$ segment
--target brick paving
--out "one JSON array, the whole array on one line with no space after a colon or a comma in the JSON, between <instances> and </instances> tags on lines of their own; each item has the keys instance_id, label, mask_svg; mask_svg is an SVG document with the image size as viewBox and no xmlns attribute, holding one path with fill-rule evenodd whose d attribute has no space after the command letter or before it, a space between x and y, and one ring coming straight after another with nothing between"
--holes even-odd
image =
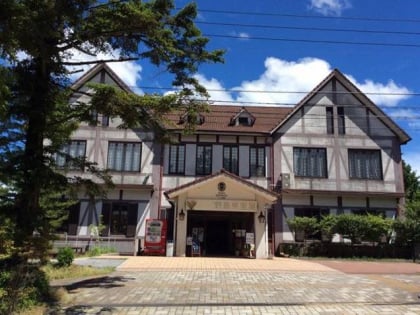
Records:
<instances>
[{"instance_id":1,"label":"brick paving","mask_svg":"<svg viewBox=\"0 0 420 315\"><path fill-rule=\"evenodd\" d=\"M140 314L309 314L420 314L420 274L347 274L325 266L316 262L290 259L255 260L249 259L157 257L131 257L118 266L117 271L106 277L75 282L66 285L72 302L54 314L113 314L129 315Z\"/></svg>"}]
</instances>

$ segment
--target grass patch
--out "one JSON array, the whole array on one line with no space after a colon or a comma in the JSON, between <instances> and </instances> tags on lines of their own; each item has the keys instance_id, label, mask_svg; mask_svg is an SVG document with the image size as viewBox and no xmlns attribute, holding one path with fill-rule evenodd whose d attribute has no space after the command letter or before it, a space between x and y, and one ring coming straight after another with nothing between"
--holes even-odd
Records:
<instances>
[{"instance_id":1,"label":"grass patch","mask_svg":"<svg viewBox=\"0 0 420 315\"><path fill-rule=\"evenodd\" d=\"M55 280L70 279L86 277L97 276L102 275L106 275L114 271L115 267L95 268L88 266L71 265L67 267L58 267L52 264L47 265L42 267L42 269L46 274L49 280Z\"/></svg>"},{"instance_id":2,"label":"grass patch","mask_svg":"<svg viewBox=\"0 0 420 315\"><path fill-rule=\"evenodd\" d=\"M114 247L104 246L95 246L91 248L85 253L85 256L91 257L98 256L103 255L101 254L117 253L117 251Z\"/></svg>"}]
</instances>

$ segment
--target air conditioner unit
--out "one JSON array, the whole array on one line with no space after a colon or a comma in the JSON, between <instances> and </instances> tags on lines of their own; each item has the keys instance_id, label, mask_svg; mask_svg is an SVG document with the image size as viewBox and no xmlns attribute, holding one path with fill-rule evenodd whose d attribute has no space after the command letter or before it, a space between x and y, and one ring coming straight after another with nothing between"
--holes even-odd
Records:
<instances>
[{"instance_id":1,"label":"air conditioner unit","mask_svg":"<svg viewBox=\"0 0 420 315\"><path fill-rule=\"evenodd\" d=\"M290 174L288 173L283 173L281 174L281 178L282 188L285 189L290 188Z\"/></svg>"}]
</instances>

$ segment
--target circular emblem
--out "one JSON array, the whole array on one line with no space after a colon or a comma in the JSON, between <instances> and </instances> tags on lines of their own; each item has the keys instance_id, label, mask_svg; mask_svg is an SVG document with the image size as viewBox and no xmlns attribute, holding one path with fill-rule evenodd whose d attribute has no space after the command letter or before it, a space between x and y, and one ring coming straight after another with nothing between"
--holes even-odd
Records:
<instances>
[{"instance_id":1,"label":"circular emblem","mask_svg":"<svg viewBox=\"0 0 420 315\"><path fill-rule=\"evenodd\" d=\"M220 182L219 184L218 182L218 190L222 192L225 191L226 187L226 184L224 182Z\"/></svg>"}]
</instances>

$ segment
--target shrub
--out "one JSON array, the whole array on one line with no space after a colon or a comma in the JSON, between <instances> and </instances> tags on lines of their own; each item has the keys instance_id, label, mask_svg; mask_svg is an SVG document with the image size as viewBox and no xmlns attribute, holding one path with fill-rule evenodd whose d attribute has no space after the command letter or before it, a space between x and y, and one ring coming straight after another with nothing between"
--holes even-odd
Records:
<instances>
[{"instance_id":1,"label":"shrub","mask_svg":"<svg viewBox=\"0 0 420 315\"><path fill-rule=\"evenodd\" d=\"M39 269L37 265L29 265L25 263L20 263L16 264L12 261L3 261L0 264L3 269L0 273L0 300L2 301L0 304L0 314L12 314L19 310L26 309L45 301L49 298L49 285L45 273Z\"/></svg>"},{"instance_id":2,"label":"shrub","mask_svg":"<svg viewBox=\"0 0 420 315\"><path fill-rule=\"evenodd\" d=\"M336 232L340 234L344 237L349 237L353 245L355 243L359 243L364 237L365 233L368 229L367 222L365 219L365 216L350 214L344 214L337 216L336 228Z\"/></svg>"},{"instance_id":3,"label":"shrub","mask_svg":"<svg viewBox=\"0 0 420 315\"><path fill-rule=\"evenodd\" d=\"M392 225L392 221L388 219L385 219L380 216L370 215L366 216L365 215L366 225L366 229L365 233L364 240L372 242L379 242L381 237L388 234L390 230Z\"/></svg>"},{"instance_id":4,"label":"shrub","mask_svg":"<svg viewBox=\"0 0 420 315\"><path fill-rule=\"evenodd\" d=\"M65 248L60 248L57 255L57 263L59 267L66 267L70 266L73 262L74 258L74 250L68 247L63 247Z\"/></svg>"},{"instance_id":5,"label":"shrub","mask_svg":"<svg viewBox=\"0 0 420 315\"><path fill-rule=\"evenodd\" d=\"M319 229L317 221L317 219L313 217L295 217L291 219L286 220L288 221L287 222L291 230L292 230L296 233L297 232L303 232L304 234L304 240L305 240L307 236L316 233Z\"/></svg>"},{"instance_id":6,"label":"shrub","mask_svg":"<svg viewBox=\"0 0 420 315\"><path fill-rule=\"evenodd\" d=\"M319 228L322 234L323 239L325 238L326 240L331 241L333 237L334 234L336 233L337 217L336 215L327 215L322 217L319 223Z\"/></svg>"}]
</instances>

